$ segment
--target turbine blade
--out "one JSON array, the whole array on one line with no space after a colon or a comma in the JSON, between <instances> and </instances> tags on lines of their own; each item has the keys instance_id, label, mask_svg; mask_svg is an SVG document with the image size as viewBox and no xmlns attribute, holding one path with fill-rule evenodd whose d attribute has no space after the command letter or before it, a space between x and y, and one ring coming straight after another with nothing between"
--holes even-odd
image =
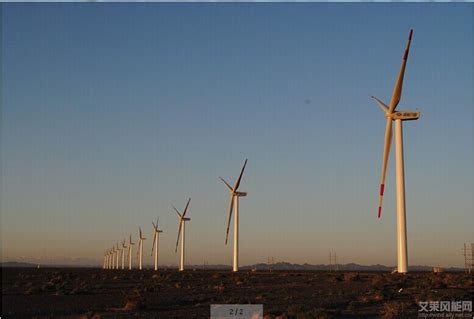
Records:
<instances>
[{"instance_id":1,"label":"turbine blade","mask_svg":"<svg viewBox=\"0 0 474 319\"><path fill-rule=\"evenodd\" d=\"M395 85L393 91L389 106L389 113L393 113L401 98L402 89L405 69L409 52L409 50L413 33L413 30L410 30L409 36L407 42L403 57L398 77Z\"/></svg>"},{"instance_id":2,"label":"turbine blade","mask_svg":"<svg viewBox=\"0 0 474 319\"><path fill-rule=\"evenodd\" d=\"M180 219L179 226L177 239L175 251L176 253L177 251L178 246L180 235L181 230L182 222Z\"/></svg>"},{"instance_id":3,"label":"turbine blade","mask_svg":"<svg viewBox=\"0 0 474 319\"><path fill-rule=\"evenodd\" d=\"M221 177L219 177L225 184L229 189L232 193L234 191L232 187Z\"/></svg>"},{"instance_id":4,"label":"turbine blade","mask_svg":"<svg viewBox=\"0 0 474 319\"><path fill-rule=\"evenodd\" d=\"M142 237L142 231L140 226L139 228L139 235L141 239Z\"/></svg>"},{"instance_id":5,"label":"turbine blade","mask_svg":"<svg viewBox=\"0 0 474 319\"><path fill-rule=\"evenodd\" d=\"M173 208L180 218L182 218L182 216L176 208L177 207L172 206Z\"/></svg>"},{"instance_id":6,"label":"turbine blade","mask_svg":"<svg viewBox=\"0 0 474 319\"><path fill-rule=\"evenodd\" d=\"M392 139L392 122L391 118L387 118L385 134L385 138L383 154L383 158L381 174L380 191L379 195L379 199L378 218L382 217L381 216L383 196L384 194L384 187L386 174L387 170L387 166L389 158L390 151Z\"/></svg>"},{"instance_id":7,"label":"turbine blade","mask_svg":"<svg viewBox=\"0 0 474 319\"><path fill-rule=\"evenodd\" d=\"M246 159L243 166L240 174L233 189L234 191L238 191L237 190L240 184L243 173L245 169L247 163L247 159Z\"/></svg>"},{"instance_id":8,"label":"turbine blade","mask_svg":"<svg viewBox=\"0 0 474 319\"><path fill-rule=\"evenodd\" d=\"M182 215L182 217L184 217L187 211L191 198L189 198L186 206Z\"/></svg>"},{"instance_id":9,"label":"turbine blade","mask_svg":"<svg viewBox=\"0 0 474 319\"><path fill-rule=\"evenodd\" d=\"M226 232L226 238L225 243L227 246L228 238L228 237L230 225L233 209L234 201L234 197L233 193L231 193L230 198L230 207L229 211L227 227Z\"/></svg>"},{"instance_id":10,"label":"turbine blade","mask_svg":"<svg viewBox=\"0 0 474 319\"><path fill-rule=\"evenodd\" d=\"M387 114L387 113L389 109L389 107L376 97L375 96L371 96L371 98L375 100L376 103L385 114Z\"/></svg>"},{"instance_id":11,"label":"turbine blade","mask_svg":"<svg viewBox=\"0 0 474 319\"><path fill-rule=\"evenodd\" d=\"M152 247L151 256L153 253L156 239L156 234L158 233L155 233L154 238L153 244Z\"/></svg>"}]
</instances>

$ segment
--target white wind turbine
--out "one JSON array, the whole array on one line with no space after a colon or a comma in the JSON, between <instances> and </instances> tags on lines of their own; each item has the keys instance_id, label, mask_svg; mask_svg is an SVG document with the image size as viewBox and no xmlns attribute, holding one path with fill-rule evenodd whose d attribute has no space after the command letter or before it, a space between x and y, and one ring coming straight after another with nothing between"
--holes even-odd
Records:
<instances>
[{"instance_id":1,"label":"white wind turbine","mask_svg":"<svg viewBox=\"0 0 474 319\"><path fill-rule=\"evenodd\" d=\"M107 251L105 251L104 254L103 269L106 269L107 267Z\"/></svg>"},{"instance_id":2,"label":"white wind turbine","mask_svg":"<svg viewBox=\"0 0 474 319\"><path fill-rule=\"evenodd\" d=\"M135 243L132 242L131 233L129 237L128 256L128 263L129 264L128 266L130 271L132 268L132 247Z\"/></svg>"},{"instance_id":3,"label":"white wind turbine","mask_svg":"<svg viewBox=\"0 0 474 319\"><path fill-rule=\"evenodd\" d=\"M112 265L111 269L115 269L115 256L116 252L115 250L115 246L112 246Z\"/></svg>"},{"instance_id":4,"label":"white wind turbine","mask_svg":"<svg viewBox=\"0 0 474 319\"><path fill-rule=\"evenodd\" d=\"M124 269L125 253L125 248L127 248L127 246L125 244L125 238L122 242L121 255L121 267L122 271Z\"/></svg>"},{"instance_id":5,"label":"white wind turbine","mask_svg":"<svg viewBox=\"0 0 474 319\"><path fill-rule=\"evenodd\" d=\"M119 258L120 250L119 245L120 244L116 243L116 269L119 269Z\"/></svg>"},{"instance_id":6,"label":"white wind turbine","mask_svg":"<svg viewBox=\"0 0 474 319\"><path fill-rule=\"evenodd\" d=\"M106 269L110 269L110 251L108 248L106 251Z\"/></svg>"},{"instance_id":7,"label":"white wind turbine","mask_svg":"<svg viewBox=\"0 0 474 319\"><path fill-rule=\"evenodd\" d=\"M235 210L234 219L234 236L233 245L234 243L233 252L233 270L234 272L238 271L239 264L238 260L239 242L239 197L247 196L247 192L239 192L238 189L247 163L247 159L246 159L242 168L239 176L233 188L221 177L220 178L225 184L228 187L230 196L230 208L229 212L228 219L225 244L227 245L229 231L232 214L233 210Z\"/></svg>"},{"instance_id":8,"label":"white wind turbine","mask_svg":"<svg viewBox=\"0 0 474 319\"><path fill-rule=\"evenodd\" d=\"M139 236L138 251L139 265L139 269L142 270L143 252L143 241L147 239L146 238L142 236L141 226L140 228L139 226Z\"/></svg>"},{"instance_id":9,"label":"white wind turbine","mask_svg":"<svg viewBox=\"0 0 474 319\"><path fill-rule=\"evenodd\" d=\"M385 141L384 145L379 198L378 216L380 219L382 208L382 202L384 193L385 179L390 150L392 139L392 121L395 121L396 167L396 192L397 214L397 257L398 261L397 270L400 273L406 273L408 265L407 248L406 216L405 207L404 159L403 152L403 142L402 121L417 120L421 113L417 111L394 111L399 103L401 97L404 74L413 32L413 30L410 30L398 77L388 106L374 96L373 98L384 113L386 118Z\"/></svg>"},{"instance_id":10,"label":"white wind turbine","mask_svg":"<svg viewBox=\"0 0 474 319\"><path fill-rule=\"evenodd\" d=\"M163 231L158 229L159 220L159 216L157 219L157 223L152 222L154 230L154 236L153 234L154 240L152 247L152 251L151 253L153 256L153 251L155 252L154 257L154 270L157 271L158 267L158 255L159 237L159 233L163 232Z\"/></svg>"},{"instance_id":11,"label":"white wind turbine","mask_svg":"<svg viewBox=\"0 0 474 319\"><path fill-rule=\"evenodd\" d=\"M181 255L179 271L183 271L184 269L185 255L185 223L186 221L190 221L190 218L185 218L185 215L187 211L191 198L189 198L186 206L182 214L173 206L174 209L178 215L179 220L179 224L177 240L176 245L175 252L177 252L178 242L179 244L180 233L181 235ZM182 232L181 234L181 230L182 228Z\"/></svg>"}]
</instances>

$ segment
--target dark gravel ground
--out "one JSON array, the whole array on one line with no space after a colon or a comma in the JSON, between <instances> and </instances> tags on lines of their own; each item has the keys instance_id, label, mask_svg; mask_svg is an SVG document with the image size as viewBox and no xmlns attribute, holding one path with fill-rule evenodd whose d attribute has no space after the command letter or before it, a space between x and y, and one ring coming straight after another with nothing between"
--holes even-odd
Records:
<instances>
[{"instance_id":1,"label":"dark gravel ground","mask_svg":"<svg viewBox=\"0 0 474 319\"><path fill-rule=\"evenodd\" d=\"M249 304L263 304L266 318L418 318L418 301L472 300L472 277L463 273L411 273L404 275L372 272L294 272L290 271L256 272L243 271L236 274L230 272L203 270L180 272L173 270L161 270L157 273L149 269L141 271L63 268L2 268L2 319L15 318L209 318L210 304Z\"/></svg>"}]
</instances>

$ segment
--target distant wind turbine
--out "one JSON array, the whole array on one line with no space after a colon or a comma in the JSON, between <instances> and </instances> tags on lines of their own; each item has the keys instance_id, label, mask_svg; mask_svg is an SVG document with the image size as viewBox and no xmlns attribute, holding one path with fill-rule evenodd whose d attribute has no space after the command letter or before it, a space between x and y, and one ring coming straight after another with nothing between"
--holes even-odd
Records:
<instances>
[{"instance_id":1,"label":"distant wind turbine","mask_svg":"<svg viewBox=\"0 0 474 319\"><path fill-rule=\"evenodd\" d=\"M139 265L139 269L142 270L143 252L143 242L146 238L142 236L142 231L140 226L139 228L139 238L138 249Z\"/></svg>"},{"instance_id":2,"label":"distant wind turbine","mask_svg":"<svg viewBox=\"0 0 474 319\"><path fill-rule=\"evenodd\" d=\"M125 255L125 248L127 248L127 246L125 244L125 238L122 242L121 255L121 268L123 271L125 264L124 266L125 257L124 259Z\"/></svg>"},{"instance_id":3,"label":"distant wind turbine","mask_svg":"<svg viewBox=\"0 0 474 319\"><path fill-rule=\"evenodd\" d=\"M238 256L239 246L239 197L247 196L247 192L239 192L238 189L240 185L243 174L247 163L247 159L246 159L242 168L239 176L233 188L221 177L220 178L225 184L228 187L230 196L230 206L226 233L226 237L225 244L227 245L229 231L232 214L233 210L235 210L234 219L234 238L233 242L234 246L233 253L233 271L237 273L239 266Z\"/></svg>"},{"instance_id":4,"label":"distant wind turbine","mask_svg":"<svg viewBox=\"0 0 474 319\"><path fill-rule=\"evenodd\" d=\"M154 239L153 243L152 248L151 254L153 255L153 250L154 252L154 270L157 271L158 267L158 255L159 237L159 233L163 232L163 231L158 229L159 221L159 216L157 219L157 223L152 222L154 231L153 237Z\"/></svg>"},{"instance_id":5,"label":"distant wind turbine","mask_svg":"<svg viewBox=\"0 0 474 319\"><path fill-rule=\"evenodd\" d=\"M106 262L106 269L110 269L110 249L107 249L106 254L107 261Z\"/></svg>"},{"instance_id":6,"label":"distant wind turbine","mask_svg":"<svg viewBox=\"0 0 474 319\"><path fill-rule=\"evenodd\" d=\"M112 269L115 269L115 256L116 252L114 244L112 247Z\"/></svg>"},{"instance_id":7,"label":"distant wind turbine","mask_svg":"<svg viewBox=\"0 0 474 319\"><path fill-rule=\"evenodd\" d=\"M186 206L182 214L173 206L173 208L176 212L178 216L179 225L176 245L175 252L177 252L178 242L179 244L180 233L181 235L181 255L179 271L183 271L184 269L185 255L185 223L186 221L190 221L190 218L185 218L185 215L187 211L191 198L189 198ZM181 234L181 230L182 228L182 232Z\"/></svg>"},{"instance_id":8,"label":"distant wind turbine","mask_svg":"<svg viewBox=\"0 0 474 319\"><path fill-rule=\"evenodd\" d=\"M128 263L129 264L128 266L130 271L132 268L132 247L135 243L132 242L131 233L129 237L128 256Z\"/></svg>"},{"instance_id":9,"label":"distant wind turbine","mask_svg":"<svg viewBox=\"0 0 474 319\"><path fill-rule=\"evenodd\" d=\"M381 218L383 195L384 195L385 179L390 150L392 139L392 121L395 121L396 165L396 192L397 214L397 257L398 261L397 270L400 273L406 273L408 265L407 248L406 216L405 207L404 159L403 152L403 142L402 121L417 120L421 113L417 111L395 111L395 109L400 102L404 75L411 42L414 30L410 30L398 77L388 106L375 97L372 97L385 114L386 119L385 140L384 145L379 198L378 217Z\"/></svg>"},{"instance_id":10,"label":"distant wind turbine","mask_svg":"<svg viewBox=\"0 0 474 319\"><path fill-rule=\"evenodd\" d=\"M119 269L119 256L120 250L119 245L120 244L116 243L116 269Z\"/></svg>"}]
</instances>

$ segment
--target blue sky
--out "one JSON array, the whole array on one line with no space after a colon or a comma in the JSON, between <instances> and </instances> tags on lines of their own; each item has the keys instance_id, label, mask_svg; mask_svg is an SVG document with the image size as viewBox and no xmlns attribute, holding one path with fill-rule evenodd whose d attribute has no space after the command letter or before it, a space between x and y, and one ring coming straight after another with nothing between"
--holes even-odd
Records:
<instances>
[{"instance_id":1,"label":"blue sky","mask_svg":"<svg viewBox=\"0 0 474 319\"><path fill-rule=\"evenodd\" d=\"M187 234L188 263L230 263L232 247L224 245L228 195L218 176L234 181L245 158L250 159L241 186L250 195L241 200L241 263L265 262L268 256L291 262L327 263L329 250L337 252L341 262L396 264L394 157L390 159L383 219L376 218L385 118L369 97L375 95L388 103L399 67L409 29L415 30L399 109L420 109L421 120L404 124L409 263L461 267L463 242L473 242L473 185L472 4L378 4L280 3L198 4L2 4L1 181L1 260L38 260L54 263L88 263L101 261L102 251L131 233L136 237L139 224L151 239L152 222L158 214L164 231L160 245L163 264L178 264L178 255L173 253L178 223L170 205L182 208L191 196ZM145 251L151 250L151 242L145 242Z\"/></svg>"}]
</instances>

